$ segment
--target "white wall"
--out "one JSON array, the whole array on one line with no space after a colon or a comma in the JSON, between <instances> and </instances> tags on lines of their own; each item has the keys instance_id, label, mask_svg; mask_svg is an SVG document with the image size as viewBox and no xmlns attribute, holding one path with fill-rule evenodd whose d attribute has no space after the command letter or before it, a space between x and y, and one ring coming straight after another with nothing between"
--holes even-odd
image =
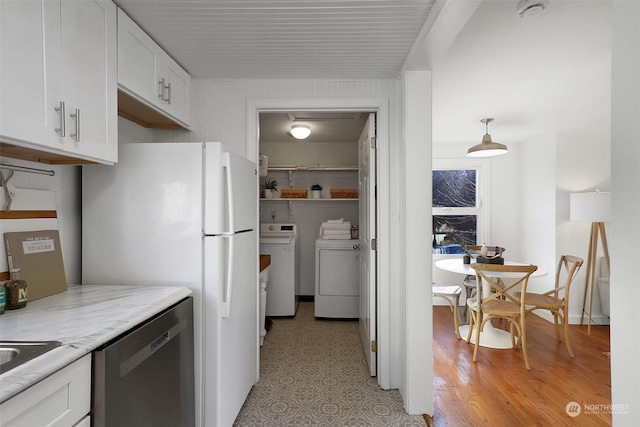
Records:
<instances>
[{"instance_id":1,"label":"white wall","mask_svg":"<svg viewBox=\"0 0 640 427\"><path fill-rule=\"evenodd\" d=\"M608 122L589 125L594 129L582 131L566 131L542 135L518 142L509 142L509 154L488 159L491 176L490 203L492 207L490 217L489 240L506 248L505 258L509 260L531 262L547 272L547 276L530 279L530 289L534 291L548 290L553 286L554 274L558 259L561 254L572 254L586 259L589 239L589 223L578 223L569 221L569 193L575 192L599 190L610 191L610 137L607 130ZM580 323L586 269L584 266L571 289L570 302L570 324ZM439 159L465 158L468 145L435 143L432 156ZM600 299L596 289L593 306L593 323L598 324L609 324L609 319L601 314ZM460 280L453 274L434 269L434 280L438 283L456 283ZM537 315L552 320L543 311ZM602 256L601 244L598 249L598 255Z\"/></svg>"},{"instance_id":2,"label":"white wall","mask_svg":"<svg viewBox=\"0 0 640 427\"><path fill-rule=\"evenodd\" d=\"M427 356L433 353L432 341L433 321L431 306L432 300L431 287L432 265L428 261L431 257L431 246L432 224L429 220L432 202L432 173L430 168L432 155L431 126L431 73L426 71L409 71L404 73L403 80L404 142L404 166L402 170L405 222L402 231L404 237L403 260L398 260L399 265L405 265L405 284L399 283L399 287L404 293L403 313L405 313L400 332L404 341L399 347L403 354L404 375L400 390L404 398L406 410L410 413L420 413L433 414L433 370L432 359Z\"/></svg>"},{"instance_id":3,"label":"white wall","mask_svg":"<svg viewBox=\"0 0 640 427\"><path fill-rule=\"evenodd\" d=\"M320 224L329 219L343 218L356 226L359 221L359 201L278 201L260 200L260 221L281 223L292 222L298 226L298 248L300 252L299 266L300 284L299 295L310 296L315 295L315 242ZM357 141L350 143L313 143L296 141L298 142L261 143L259 148L261 153L269 157L269 165L311 165L358 166L358 148ZM270 171L267 177L278 181L280 188L302 188L310 191L310 186L317 183L323 187L321 194L323 199L330 199L330 188L358 188L358 170L354 171ZM271 218L274 213L275 219Z\"/></svg>"},{"instance_id":4,"label":"white wall","mask_svg":"<svg viewBox=\"0 0 640 427\"><path fill-rule=\"evenodd\" d=\"M556 162L555 147L556 142L553 134L547 134L536 137L520 144L521 158L517 179L519 186L520 224L516 232L519 242L522 261L537 265L540 270L546 272L546 276L532 278L529 283L531 292L546 291L553 287L554 274L557 261L555 250L555 199Z\"/></svg>"},{"instance_id":5,"label":"white wall","mask_svg":"<svg viewBox=\"0 0 640 427\"><path fill-rule=\"evenodd\" d=\"M500 246L506 248L504 255L505 259L512 261L520 261L524 259L521 254L522 229L521 208L521 147L517 144L508 144L509 153L498 157L483 159L475 159L476 163L481 166L486 178L489 179L488 199L481 202L491 206L484 235L478 238L485 239L487 244ZM440 144L436 142L433 146L433 159L464 159L465 163L470 160L466 155L468 148L475 143L465 144ZM462 279L459 274L444 272L434 267L433 272L433 281L439 284L461 284ZM434 255L433 262L445 256L441 255Z\"/></svg>"},{"instance_id":6,"label":"white wall","mask_svg":"<svg viewBox=\"0 0 640 427\"><path fill-rule=\"evenodd\" d=\"M396 282L404 270L404 259L399 255L399 247L404 245L398 225L405 214L402 197L398 191L398 176L402 176L404 164L397 156L401 147L400 128L401 113L398 107L399 82L392 80L372 80L352 81L330 80L230 80L225 81L205 80L195 80L193 84L194 131L154 131L154 138L159 141L222 141L236 151L253 159L258 155L247 148L256 135L248 135L248 129L255 129L257 123L249 123L248 112L249 105L265 100L280 101L292 110L291 100L305 100L299 108L307 108L317 102L320 107L331 108L332 101L354 100L354 104L362 105L362 100L383 100L388 117L378 131L380 139L384 144L378 146L379 172L385 182L378 185L378 198L383 201L379 215L381 224L389 224L380 228L380 241L385 242L378 252L378 256L384 260L378 265L379 302L385 309L387 318L383 319L378 331L379 351L378 357L385 360L383 367L386 371L379 371L378 378L383 388L399 388L400 377L404 374L399 368L400 350L396 341L403 325L399 322L405 312L400 312L398 302L405 298Z\"/></svg>"},{"instance_id":7,"label":"white wall","mask_svg":"<svg viewBox=\"0 0 640 427\"><path fill-rule=\"evenodd\" d=\"M61 241L63 259L67 284L79 284L81 280L81 206L80 183L80 168L76 166L61 166L36 163L0 157L0 162L10 164L54 171L54 176L35 174L24 172L15 172L10 182L17 188L25 188L51 191L55 193L55 202L57 214L57 224ZM10 173L6 170L1 170L5 177Z\"/></svg>"},{"instance_id":8,"label":"white wall","mask_svg":"<svg viewBox=\"0 0 640 427\"><path fill-rule=\"evenodd\" d=\"M570 254L583 258L585 263L571 287L570 296L569 321L573 324L580 324L581 316L586 274L586 264L590 232L590 223L569 221L570 209L569 199L571 193L599 190L610 191L611 173L610 163L611 153L611 139L608 121L603 124L603 129L591 129L586 131L559 132L556 136L556 211L556 262L561 254ZM596 288L594 293L593 312L593 324L609 324L609 319L602 314L599 295ZM601 242L598 246L598 257L603 256ZM607 229L611 226L606 224Z\"/></svg>"}]
</instances>

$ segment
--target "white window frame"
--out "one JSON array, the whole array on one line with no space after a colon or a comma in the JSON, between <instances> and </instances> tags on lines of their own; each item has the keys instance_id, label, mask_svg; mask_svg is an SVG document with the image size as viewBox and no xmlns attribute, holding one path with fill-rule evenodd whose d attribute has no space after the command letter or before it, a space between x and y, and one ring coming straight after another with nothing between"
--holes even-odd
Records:
<instances>
[{"instance_id":1,"label":"white window frame","mask_svg":"<svg viewBox=\"0 0 640 427\"><path fill-rule=\"evenodd\" d=\"M491 241L489 200L490 194L490 161L487 159L473 159L462 158L460 159L433 159L432 164L432 170L476 170L476 207L463 207L459 208L443 207L432 207L432 216L477 215L477 242L479 245ZM443 258L462 255L455 255L433 254L433 258Z\"/></svg>"}]
</instances>

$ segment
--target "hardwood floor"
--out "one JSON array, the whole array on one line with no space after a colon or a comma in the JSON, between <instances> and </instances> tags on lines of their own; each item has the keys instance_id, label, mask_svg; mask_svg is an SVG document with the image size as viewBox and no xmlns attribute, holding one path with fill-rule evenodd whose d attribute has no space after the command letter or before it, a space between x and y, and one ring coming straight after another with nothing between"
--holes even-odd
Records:
<instances>
[{"instance_id":1,"label":"hardwood floor","mask_svg":"<svg viewBox=\"0 0 640 427\"><path fill-rule=\"evenodd\" d=\"M591 335L587 335L587 326L571 325L570 336L576 359L570 359L564 342L556 342L553 324L534 316L530 316L527 329L528 351L532 371L526 371L520 349L497 350L480 347L477 362L472 361L473 345L457 339L453 331L453 317L448 307L436 306L434 310L433 347L435 413L433 419L425 418L430 426L442 426L611 426L611 390L609 332L609 326L592 326ZM567 406L576 401L574 408L581 412L573 417L567 414Z\"/></svg>"}]
</instances>

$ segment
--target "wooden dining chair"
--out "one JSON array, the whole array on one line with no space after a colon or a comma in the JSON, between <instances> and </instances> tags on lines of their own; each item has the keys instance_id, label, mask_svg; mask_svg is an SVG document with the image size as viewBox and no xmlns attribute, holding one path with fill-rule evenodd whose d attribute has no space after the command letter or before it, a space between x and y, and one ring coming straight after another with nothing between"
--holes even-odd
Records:
<instances>
[{"instance_id":1,"label":"wooden dining chair","mask_svg":"<svg viewBox=\"0 0 640 427\"><path fill-rule=\"evenodd\" d=\"M449 304L450 308L453 312L455 333L457 338L461 339L459 331L459 316L458 312L459 308L459 300L462 290L460 286L454 285L432 285L432 293L434 297L441 297L445 299Z\"/></svg>"},{"instance_id":2,"label":"wooden dining chair","mask_svg":"<svg viewBox=\"0 0 640 427\"><path fill-rule=\"evenodd\" d=\"M568 317L568 313L570 289L571 284L577 275L583 263L583 259L572 255L561 255L556 271L555 284L554 288L544 293L535 293L525 292L524 302L526 306L526 315L536 310L546 310L550 311L554 318L554 324L557 341L561 343L561 337L559 323L563 324L564 340L570 357L574 359L574 353L571 346L569 336ZM515 294L519 296L519 292Z\"/></svg>"},{"instance_id":3,"label":"wooden dining chair","mask_svg":"<svg viewBox=\"0 0 640 427\"><path fill-rule=\"evenodd\" d=\"M475 276L467 275L463 281L463 284L465 288L466 294L467 299L475 298L476 284L475 280ZM476 259L480 252L482 246L472 245L467 245L465 253ZM492 251L493 256L502 256L506 248L498 247L489 247ZM466 309L465 314L465 319L468 319L468 309Z\"/></svg>"},{"instance_id":4,"label":"wooden dining chair","mask_svg":"<svg viewBox=\"0 0 640 427\"><path fill-rule=\"evenodd\" d=\"M470 317L470 323L466 342L470 343L472 331L475 335L473 361L477 362L478 349L480 345L481 333L486 323L497 318L506 320L509 324L509 329L511 336L511 342L513 349L521 346L526 369L530 371L526 345L526 330L524 297L530 275L538 269L536 265L504 265L475 263L471 265L476 272L477 297L469 301ZM517 288L521 289L522 295L518 298L511 294ZM489 287L484 292L482 287Z\"/></svg>"}]
</instances>

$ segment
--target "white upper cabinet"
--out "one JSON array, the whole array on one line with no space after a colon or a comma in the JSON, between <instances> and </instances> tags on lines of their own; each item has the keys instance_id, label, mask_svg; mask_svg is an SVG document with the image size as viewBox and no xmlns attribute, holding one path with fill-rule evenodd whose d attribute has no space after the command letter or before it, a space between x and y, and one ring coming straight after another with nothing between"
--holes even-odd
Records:
<instances>
[{"instance_id":1,"label":"white upper cabinet","mask_svg":"<svg viewBox=\"0 0 640 427\"><path fill-rule=\"evenodd\" d=\"M134 22L122 11L122 10L118 9L118 88L135 100L169 117L178 123L181 127L189 128L191 120L191 76L182 68ZM127 114L136 121L140 118L143 125L154 126L153 122L147 123L134 110L127 109Z\"/></svg>"},{"instance_id":2,"label":"white upper cabinet","mask_svg":"<svg viewBox=\"0 0 640 427\"><path fill-rule=\"evenodd\" d=\"M113 162L117 161L117 61L116 7L111 1L66 1L62 0L62 43L63 75L67 114L67 133L69 137L66 144L69 150L79 155Z\"/></svg>"},{"instance_id":3,"label":"white upper cabinet","mask_svg":"<svg viewBox=\"0 0 640 427\"><path fill-rule=\"evenodd\" d=\"M163 50L139 27L120 9L118 9L118 85L122 90L139 97L155 105L162 95L161 81L162 69L162 58Z\"/></svg>"},{"instance_id":4,"label":"white upper cabinet","mask_svg":"<svg viewBox=\"0 0 640 427\"><path fill-rule=\"evenodd\" d=\"M164 100L166 110L174 117L188 126L191 120L191 113L190 109L191 103L191 76L182 68L169 55L163 54L162 68L165 81L165 89Z\"/></svg>"},{"instance_id":5,"label":"white upper cabinet","mask_svg":"<svg viewBox=\"0 0 640 427\"><path fill-rule=\"evenodd\" d=\"M2 152L7 155L19 147L21 154L28 156L33 152L35 157L42 158L42 153L53 153L52 159L69 158L107 163L117 162L117 53L116 6L110 1L10 1L0 1L0 91L0 139L11 146L3 145Z\"/></svg>"},{"instance_id":6,"label":"white upper cabinet","mask_svg":"<svg viewBox=\"0 0 640 427\"><path fill-rule=\"evenodd\" d=\"M64 141L54 129L62 126L61 111L54 110L62 100L60 20L60 4L48 1L35 2L0 1L0 134L3 140L8 138L22 142L28 142L45 145L61 149Z\"/></svg>"}]
</instances>

